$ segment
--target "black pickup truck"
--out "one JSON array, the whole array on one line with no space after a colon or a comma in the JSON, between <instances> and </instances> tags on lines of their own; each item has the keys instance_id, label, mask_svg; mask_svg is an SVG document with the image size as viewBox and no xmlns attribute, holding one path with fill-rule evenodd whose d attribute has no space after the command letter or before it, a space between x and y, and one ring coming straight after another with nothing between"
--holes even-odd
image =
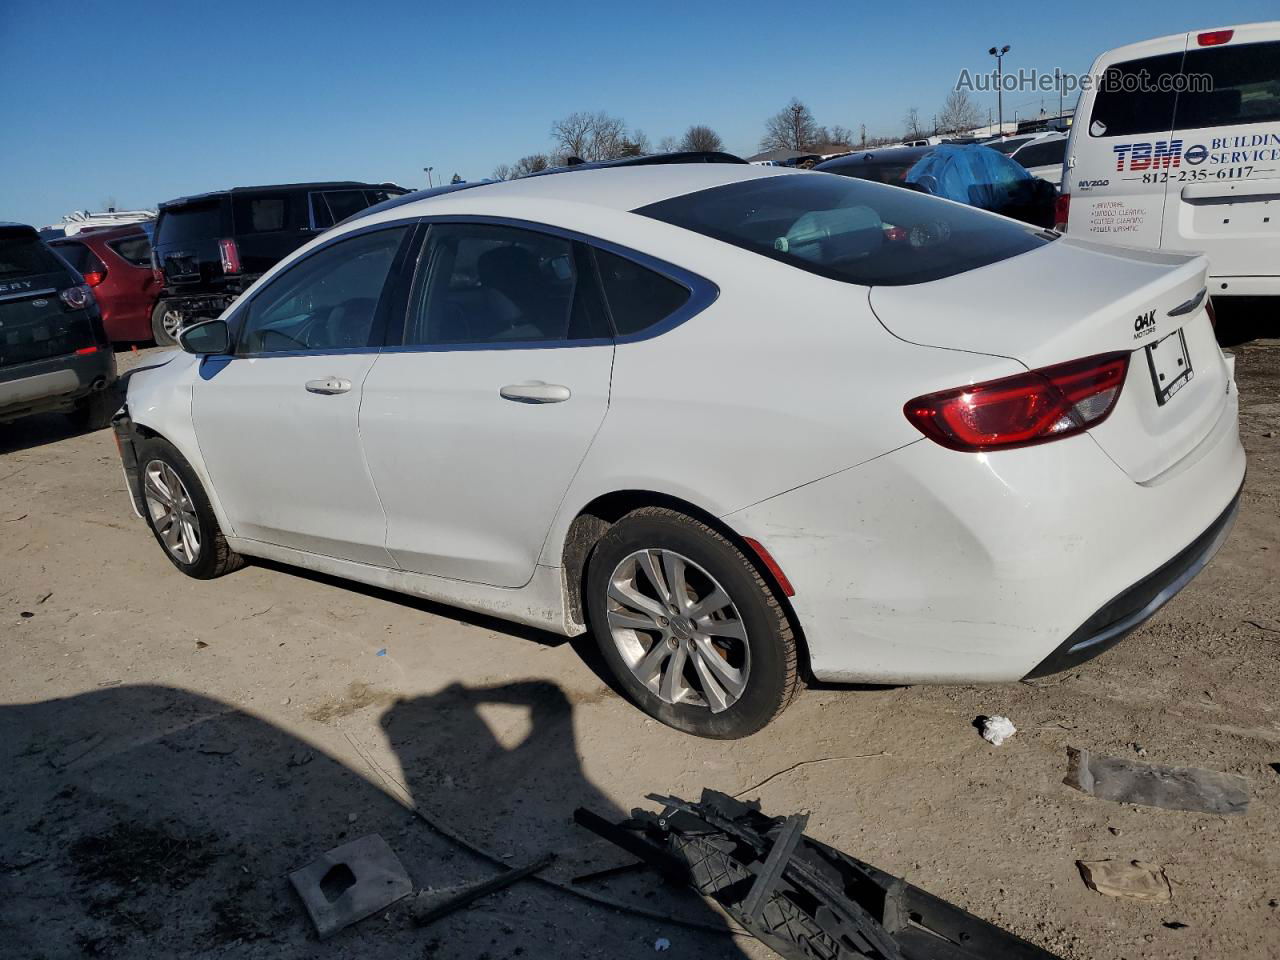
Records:
<instances>
[{"instance_id":1,"label":"black pickup truck","mask_svg":"<svg viewBox=\"0 0 1280 960\"><path fill-rule=\"evenodd\" d=\"M102 429L120 404L113 388L117 379L114 355L107 339L98 307L91 290L77 273L47 246L32 226L0 222L0 424L34 413L65 412L82 428Z\"/></svg>"},{"instance_id":2,"label":"black pickup truck","mask_svg":"<svg viewBox=\"0 0 1280 960\"><path fill-rule=\"evenodd\" d=\"M240 187L172 200L161 204L153 238L152 268L163 289L152 315L153 334L158 345L174 344L179 330L197 320L215 317L267 270L297 248L336 223L372 205L405 193L405 189L390 183L374 184L345 181Z\"/></svg>"}]
</instances>

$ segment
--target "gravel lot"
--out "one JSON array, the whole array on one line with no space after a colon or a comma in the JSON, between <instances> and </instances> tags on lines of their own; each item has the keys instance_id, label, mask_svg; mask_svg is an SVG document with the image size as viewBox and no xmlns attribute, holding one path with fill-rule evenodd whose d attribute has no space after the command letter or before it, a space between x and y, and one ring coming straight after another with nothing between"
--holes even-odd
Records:
<instances>
[{"instance_id":1,"label":"gravel lot","mask_svg":"<svg viewBox=\"0 0 1280 960\"><path fill-rule=\"evenodd\" d=\"M1174 602L1114 651L1069 673L1029 684L949 688L811 688L765 733L731 744L694 740L648 721L604 683L589 645L283 567L257 564L213 583L179 576L129 508L110 432L74 435L57 416L0 427L0 816L0 955L19 957L644 957L665 936L673 957L767 957L757 943L679 924L723 925L704 905L636 874L590 888L669 921L620 912L529 882L425 929L414 928L405 901L320 945L284 876L329 848L369 832L383 835L421 888L481 878L496 870L406 810L401 801L503 862L517 864L557 849L554 880L626 861L568 821L580 802L617 819L652 791L695 796L703 785L760 798L769 813L811 810L810 833L1070 958L1280 958L1280 680L1280 339L1236 347L1249 469L1240 519L1219 558ZM1243 817L1212 816L1098 802L1063 785L1067 747L1238 773L1250 779L1251 808ZM1084 887L1075 862L1111 858L1162 865L1174 899L1158 905L1105 897ZM1008 714L1020 732L998 750L978 738L975 716Z\"/></svg>"}]
</instances>

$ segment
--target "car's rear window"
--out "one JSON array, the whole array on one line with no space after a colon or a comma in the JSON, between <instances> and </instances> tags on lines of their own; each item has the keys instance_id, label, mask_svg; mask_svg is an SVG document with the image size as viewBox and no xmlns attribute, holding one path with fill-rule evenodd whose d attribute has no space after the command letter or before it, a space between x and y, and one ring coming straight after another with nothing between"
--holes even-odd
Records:
<instances>
[{"instance_id":1,"label":"car's rear window","mask_svg":"<svg viewBox=\"0 0 1280 960\"><path fill-rule=\"evenodd\" d=\"M917 161L919 157L906 161L871 161L855 162L823 169L825 171L891 185L902 185L908 173Z\"/></svg>"},{"instance_id":2,"label":"car's rear window","mask_svg":"<svg viewBox=\"0 0 1280 960\"><path fill-rule=\"evenodd\" d=\"M712 188L639 208L637 213L678 226L831 279L870 286L915 284L952 276L1024 253L1047 243L1057 235L903 188L883 186L852 178L817 174L770 177Z\"/></svg>"},{"instance_id":3,"label":"car's rear window","mask_svg":"<svg viewBox=\"0 0 1280 960\"><path fill-rule=\"evenodd\" d=\"M216 201L166 208L162 211L157 226L156 243L170 245L217 238L224 236L222 205L220 201Z\"/></svg>"},{"instance_id":4,"label":"car's rear window","mask_svg":"<svg viewBox=\"0 0 1280 960\"><path fill-rule=\"evenodd\" d=\"M15 279L35 275L67 271L66 267L43 242L33 235L0 235L0 281Z\"/></svg>"},{"instance_id":5,"label":"car's rear window","mask_svg":"<svg viewBox=\"0 0 1280 960\"><path fill-rule=\"evenodd\" d=\"M150 264L151 256L151 243L148 237L144 235L140 235L109 242L109 246L124 259L135 266L146 266Z\"/></svg>"},{"instance_id":6,"label":"car's rear window","mask_svg":"<svg viewBox=\"0 0 1280 960\"><path fill-rule=\"evenodd\" d=\"M84 244L77 242L69 241L57 243L52 245L59 255L65 260L78 272L83 275L95 272L101 272L104 268L102 262L94 252Z\"/></svg>"},{"instance_id":7,"label":"car's rear window","mask_svg":"<svg viewBox=\"0 0 1280 960\"><path fill-rule=\"evenodd\" d=\"M1212 77L1211 90L1192 89L1179 95L1176 105L1175 128L1179 130L1280 121L1280 41L1222 46L1188 51L1183 66L1184 74Z\"/></svg>"}]
</instances>

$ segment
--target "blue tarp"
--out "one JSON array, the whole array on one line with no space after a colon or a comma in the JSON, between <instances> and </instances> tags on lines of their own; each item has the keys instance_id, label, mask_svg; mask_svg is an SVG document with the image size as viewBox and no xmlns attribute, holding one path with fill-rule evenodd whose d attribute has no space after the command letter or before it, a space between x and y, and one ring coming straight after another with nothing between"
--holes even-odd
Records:
<instances>
[{"instance_id":1,"label":"blue tarp","mask_svg":"<svg viewBox=\"0 0 1280 960\"><path fill-rule=\"evenodd\" d=\"M953 145L944 144L936 147L914 165L907 173L905 181L916 185L931 194L985 209L999 209L1007 203L1019 182L1033 179L1031 175L1016 162L993 149L982 145Z\"/></svg>"}]
</instances>

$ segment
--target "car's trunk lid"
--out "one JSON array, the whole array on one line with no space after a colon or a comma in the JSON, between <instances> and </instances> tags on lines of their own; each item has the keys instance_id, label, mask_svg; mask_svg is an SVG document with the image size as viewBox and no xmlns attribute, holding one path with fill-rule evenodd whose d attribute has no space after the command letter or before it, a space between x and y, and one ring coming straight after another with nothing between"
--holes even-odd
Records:
<instances>
[{"instance_id":1,"label":"car's trunk lid","mask_svg":"<svg viewBox=\"0 0 1280 960\"><path fill-rule=\"evenodd\" d=\"M1206 262L1204 258L1117 247L1064 237L1038 250L972 271L925 284L873 288L869 302L886 328L901 339L925 345L1010 357L1033 369L1099 354L1122 351L1131 353L1128 375L1114 412L1089 432L1115 462L1137 482L1148 482L1191 453L1217 422L1226 403L1229 376L1205 309Z\"/></svg>"}]
</instances>

